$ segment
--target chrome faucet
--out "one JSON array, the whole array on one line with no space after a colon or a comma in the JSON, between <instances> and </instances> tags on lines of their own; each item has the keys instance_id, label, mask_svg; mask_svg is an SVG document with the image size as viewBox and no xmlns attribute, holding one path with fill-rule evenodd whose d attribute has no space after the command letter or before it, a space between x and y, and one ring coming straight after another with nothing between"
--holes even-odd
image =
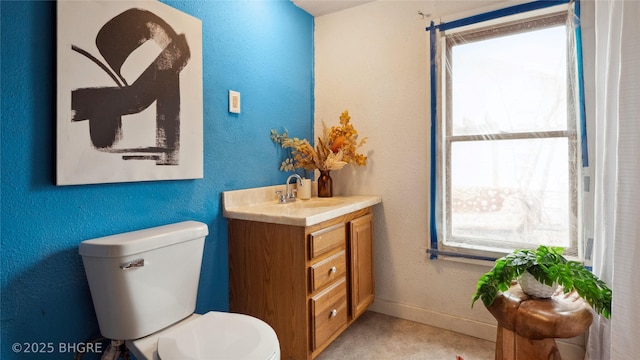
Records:
<instances>
[{"instance_id":1,"label":"chrome faucet","mask_svg":"<svg viewBox=\"0 0 640 360\"><path fill-rule=\"evenodd\" d=\"M292 174L287 178L286 183L286 190L285 194L282 194L282 191L276 191L277 194L279 194L279 203L287 203L292 202L296 200L296 196L297 190L295 189L290 189L290 181L294 176L299 187L303 186L302 178L297 174Z\"/></svg>"}]
</instances>

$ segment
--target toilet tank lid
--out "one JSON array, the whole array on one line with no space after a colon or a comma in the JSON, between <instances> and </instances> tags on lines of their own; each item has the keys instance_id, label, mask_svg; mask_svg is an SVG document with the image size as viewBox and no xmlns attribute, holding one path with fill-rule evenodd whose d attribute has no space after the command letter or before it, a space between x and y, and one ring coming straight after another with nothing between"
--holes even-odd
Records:
<instances>
[{"instance_id":1,"label":"toilet tank lid","mask_svg":"<svg viewBox=\"0 0 640 360\"><path fill-rule=\"evenodd\" d=\"M206 224L195 221L186 221L178 223L172 224L134 231L82 241L79 246L79 253L82 256L95 257L117 257L131 255L183 242L205 237L208 233L208 228Z\"/></svg>"}]
</instances>

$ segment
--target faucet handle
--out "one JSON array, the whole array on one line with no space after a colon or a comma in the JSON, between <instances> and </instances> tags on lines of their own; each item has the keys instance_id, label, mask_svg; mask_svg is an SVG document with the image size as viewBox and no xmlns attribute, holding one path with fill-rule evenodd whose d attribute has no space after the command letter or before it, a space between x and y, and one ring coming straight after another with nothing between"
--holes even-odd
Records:
<instances>
[{"instance_id":1,"label":"faucet handle","mask_svg":"<svg viewBox=\"0 0 640 360\"><path fill-rule=\"evenodd\" d=\"M282 190L278 190L274 192L278 195L278 199L280 203L284 203L286 202L286 198L285 195Z\"/></svg>"},{"instance_id":2,"label":"faucet handle","mask_svg":"<svg viewBox=\"0 0 640 360\"><path fill-rule=\"evenodd\" d=\"M297 194L298 190L296 189L292 189L290 194L288 195L289 199L293 199L297 198Z\"/></svg>"}]
</instances>

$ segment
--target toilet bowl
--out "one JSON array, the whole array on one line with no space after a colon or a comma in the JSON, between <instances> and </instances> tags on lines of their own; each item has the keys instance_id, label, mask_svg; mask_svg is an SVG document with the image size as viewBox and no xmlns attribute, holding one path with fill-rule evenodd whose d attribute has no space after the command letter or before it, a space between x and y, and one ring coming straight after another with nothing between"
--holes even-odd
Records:
<instances>
[{"instance_id":1,"label":"toilet bowl","mask_svg":"<svg viewBox=\"0 0 640 360\"><path fill-rule=\"evenodd\" d=\"M131 340L126 342L128 348L137 359L160 360L187 360L210 359L245 360L275 360L280 359L280 352L278 340L274 331L269 325L258 319L245 315L220 312L209 312L203 315L194 314L176 324L158 332L137 340Z\"/></svg>"},{"instance_id":2,"label":"toilet bowl","mask_svg":"<svg viewBox=\"0 0 640 360\"><path fill-rule=\"evenodd\" d=\"M247 315L212 311L202 315L194 314L205 237L209 233L206 225L195 220L83 241L79 246L100 330L103 336L109 339L123 341L134 356L140 360L280 360L279 342L274 330L264 321Z\"/></svg>"}]
</instances>

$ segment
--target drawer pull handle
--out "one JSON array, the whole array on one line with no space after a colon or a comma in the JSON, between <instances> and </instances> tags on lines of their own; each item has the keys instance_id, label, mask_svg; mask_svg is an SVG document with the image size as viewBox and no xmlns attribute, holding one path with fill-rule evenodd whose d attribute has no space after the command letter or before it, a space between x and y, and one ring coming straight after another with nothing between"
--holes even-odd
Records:
<instances>
[{"instance_id":1,"label":"drawer pull handle","mask_svg":"<svg viewBox=\"0 0 640 360\"><path fill-rule=\"evenodd\" d=\"M333 274L334 274L338 271L337 270L336 266L334 266L330 269L330 273Z\"/></svg>"},{"instance_id":2,"label":"drawer pull handle","mask_svg":"<svg viewBox=\"0 0 640 360\"><path fill-rule=\"evenodd\" d=\"M331 319L332 318L337 316L337 309L333 309L330 314Z\"/></svg>"}]
</instances>

